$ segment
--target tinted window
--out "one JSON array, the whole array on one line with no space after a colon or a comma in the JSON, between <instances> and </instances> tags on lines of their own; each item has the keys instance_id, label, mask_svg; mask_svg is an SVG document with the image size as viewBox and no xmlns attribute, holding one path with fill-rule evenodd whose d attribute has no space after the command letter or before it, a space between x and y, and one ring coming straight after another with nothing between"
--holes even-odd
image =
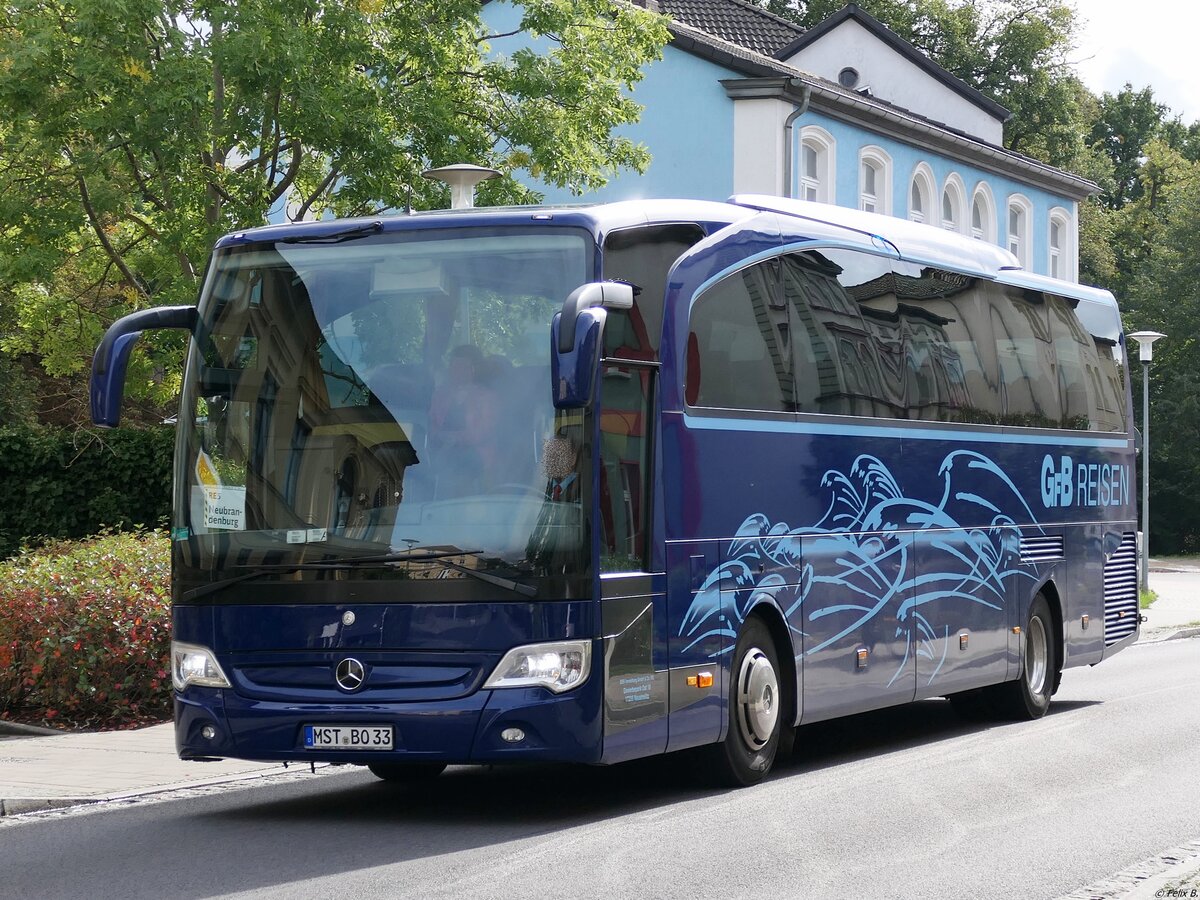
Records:
<instances>
[{"instance_id":1,"label":"tinted window","mask_svg":"<svg viewBox=\"0 0 1200 900\"><path fill-rule=\"evenodd\" d=\"M795 408L795 389L792 381L789 337L791 324L788 309L779 292L779 263L774 259L740 271L720 281L698 298L693 309L688 345L686 395L688 404L694 406L775 411L789 411Z\"/></svg>"},{"instance_id":2,"label":"tinted window","mask_svg":"<svg viewBox=\"0 0 1200 900\"><path fill-rule=\"evenodd\" d=\"M601 570L605 572L644 571L648 563L647 541L653 384L657 369L646 365L605 362L602 369L602 405L600 417L600 488L599 493Z\"/></svg>"},{"instance_id":3,"label":"tinted window","mask_svg":"<svg viewBox=\"0 0 1200 900\"><path fill-rule=\"evenodd\" d=\"M1060 419L1060 402L1057 381L1054 371L1053 347L1049 329L1048 312L1040 294L991 285L988 294L992 310L992 323L1001 370L1001 385L1005 423L1037 427L1055 427Z\"/></svg>"},{"instance_id":4,"label":"tinted window","mask_svg":"<svg viewBox=\"0 0 1200 900\"><path fill-rule=\"evenodd\" d=\"M793 333L798 408L802 411L844 415L898 416L903 397L894 389L902 358L901 347L876 328L870 310L859 303L848 289L848 284L875 285L887 280L891 269L885 260L861 254L842 261L854 265L850 271L827 255L813 252L785 257L782 264L783 292L796 323Z\"/></svg>"},{"instance_id":5,"label":"tinted window","mask_svg":"<svg viewBox=\"0 0 1200 900\"><path fill-rule=\"evenodd\" d=\"M1080 301L1006 286L933 267L921 267L855 251L823 250L790 255L781 262L782 293L790 309L797 409L808 412L939 421L1115 431L1125 429L1123 363L1116 338L1115 311L1094 301Z\"/></svg>"},{"instance_id":6,"label":"tinted window","mask_svg":"<svg viewBox=\"0 0 1200 900\"><path fill-rule=\"evenodd\" d=\"M672 224L622 230L613 233L604 241L603 274L604 279L625 281L634 285L637 292L632 310L609 310L604 333L606 356L627 359L657 359L662 327L664 299L668 272L680 255L705 236L698 224Z\"/></svg>"}]
</instances>

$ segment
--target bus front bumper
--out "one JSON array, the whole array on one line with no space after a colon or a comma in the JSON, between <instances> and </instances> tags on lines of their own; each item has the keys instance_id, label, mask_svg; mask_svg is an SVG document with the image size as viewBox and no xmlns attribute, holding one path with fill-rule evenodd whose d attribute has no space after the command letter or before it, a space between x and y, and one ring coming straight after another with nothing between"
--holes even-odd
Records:
<instances>
[{"instance_id":1,"label":"bus front bumper","mask_svg":"<svg viewBox=\"0 0 1200 900\"><path fill-rule=\"evenodd\" d=\"M175 694L176 747L181 759L231 758L262 761L350 763L401 762L492 763L510 761L598 762L602 751L599 680L593 677L575 690L556 695L541 687L478 691L462 699L412 703L343 704L285 703L243 698L231 689L190 687ZM392 728L392 750L307 749L305 745L306 726L367 728L383 726Z\"/></svg>"}]
</instances>

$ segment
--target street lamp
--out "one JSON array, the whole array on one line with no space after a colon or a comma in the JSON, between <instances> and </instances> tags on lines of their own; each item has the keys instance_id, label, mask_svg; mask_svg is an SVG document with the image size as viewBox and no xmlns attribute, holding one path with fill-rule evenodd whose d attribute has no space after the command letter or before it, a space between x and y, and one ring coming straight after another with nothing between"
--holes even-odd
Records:
<instances>
[{"instance_id":1,"label":"street lamp","mask_svg":"<svg viewBox=\"0 0 1200 900\"><path fill-rule=\"evenodd\" d=\"M1154 331L1140 331L1127 335L1127 338L1137 341L1139 350L1139 358L1143 367L1143 419L1142 442L1142 535L1140 591L1145 592L1149 591L1148 576L1149 542L1150 529L1149 510L1149 464L1150 442L1149 407L1149 369L1153 354L1153 344L1167 335Z\"/></svg>"}]
</instances>

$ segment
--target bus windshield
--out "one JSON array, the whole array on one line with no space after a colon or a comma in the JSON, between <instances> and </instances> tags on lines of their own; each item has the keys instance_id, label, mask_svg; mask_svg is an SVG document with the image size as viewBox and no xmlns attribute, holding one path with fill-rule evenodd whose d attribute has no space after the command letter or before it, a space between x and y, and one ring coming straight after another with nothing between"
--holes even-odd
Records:
<instances>
[{"instance_id":1,"label":"bus windshield","mask_svg":"<svg viewBox=\"0 0 1200 900\"><path fill-rule=\"evenodd\" d=\"M201 324L190 357L181 413L175 534L185 581L214 582L255 566L297 579L323 564L377 566L400 577L442 581L491 572L491 587L518 584L529 597L542 591L546 580L583 574L588 566L582 472L588 456L581 413L556 411L550 397L549 326L565 297L593 272L591 236L574 228L476 228L376 234L345 242L260 243L218 252L200 308Z\"/></svg>"}]
</instances>

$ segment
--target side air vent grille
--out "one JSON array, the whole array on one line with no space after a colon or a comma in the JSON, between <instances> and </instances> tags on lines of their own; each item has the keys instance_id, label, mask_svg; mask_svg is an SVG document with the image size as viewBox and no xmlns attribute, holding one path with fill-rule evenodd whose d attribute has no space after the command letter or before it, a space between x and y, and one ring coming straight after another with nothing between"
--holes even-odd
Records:
<instances>
[{"instance_id":1,"label":"side air vent grille","mask_svg":"<svg viewBox=\"0 0 1200 900\"><path fill-rule=\"evenodd\" d=\"M1118 549L1106 560L1104 571L1104 601L1105 619L1104 637L1105 647L1113 644L1136 632L1139 613L1137 571L1136 534L1131 532L1124 534Z\"/></svg>"},{"instance_id":2,"label":"side air vent grille","mask_svg":"<svg viewBox=\"0 0 1200 900\"><path fill-rule=\"evenodd\" d=\"M1020 540L1020 556L1022 562L1036 564L1064 559L1064 540L1062 536L1038 536L1026 537L1022 536Z\"/></svg>"}]
</instances>

